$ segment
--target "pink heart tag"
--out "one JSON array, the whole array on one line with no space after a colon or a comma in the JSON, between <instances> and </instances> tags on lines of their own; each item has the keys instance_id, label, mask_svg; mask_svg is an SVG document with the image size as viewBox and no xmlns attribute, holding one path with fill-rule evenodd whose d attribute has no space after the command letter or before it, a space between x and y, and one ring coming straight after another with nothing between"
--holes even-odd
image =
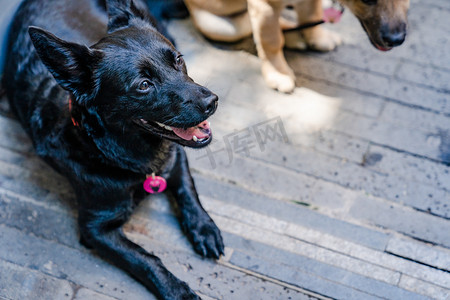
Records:
<instances>
[{"instance_id":1,"label":"pink heart tag","mask_svg":"<svg viewBox=\"0 0 450 300\"><path fill-rule=\"evenodd\" d=\"M336 23L340 21L343 12L335 8L336 7L331 7L326 9L325 9L323 13L323 20L326 22L332 23Z\"/></svg>"},{"instance_id":2,"label":"pink heart tag","mask_svg":"<svg viewBox=\"0 0 450 300\"><path fill-rule=\"evenodd\" d=\"M143 186L144 190L151 194L164 192L163 191L167 188L167 184L166 180L163 177L151 175L144 181Z\"/></svg>"}]
</instances>

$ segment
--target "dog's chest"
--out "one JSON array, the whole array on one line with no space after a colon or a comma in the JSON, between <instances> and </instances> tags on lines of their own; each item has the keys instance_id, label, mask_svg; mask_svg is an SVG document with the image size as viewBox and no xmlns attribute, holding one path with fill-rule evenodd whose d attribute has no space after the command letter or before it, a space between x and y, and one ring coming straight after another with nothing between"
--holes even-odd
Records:
<instances>
[{"instance_id":1,"label":"dog's chest","mask_svg":"<svg viewBox=\"0 0 450 300\"><path fill-rule=\"evenodd\" d=\"M154 154L151 160L148 164L149 168L150 168L149 173L154 173L161 176L168 176L175 165L176 161L176 145L171 142L163 141L160 146L158 150Z\"/></svg>"}]
</instances>

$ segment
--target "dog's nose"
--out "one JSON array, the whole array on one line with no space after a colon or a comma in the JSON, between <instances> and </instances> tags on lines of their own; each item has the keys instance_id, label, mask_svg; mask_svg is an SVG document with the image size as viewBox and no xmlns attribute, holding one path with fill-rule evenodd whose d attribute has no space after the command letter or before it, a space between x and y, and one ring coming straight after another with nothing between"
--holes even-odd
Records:
<instances>
[{"instance_id":1,"label":"dog's nose","mask_svg":"<svg viewBox=\"0 0 450 300\"><path fill-rule=\"evenodd\" d=\"M217 108L218 104L218 96L212 93L210 93L210 95L202 99L202 107L206 115L210 115L214 113Z\"/></svg>"},{"instance_id":2,"label":"dog's nose","mask_svg":"<svg viewBox=\"0 0 450 300\"><path fill-rule=\"evenodd\" d=\"M397 28L393 30L382 30L381 32L381 36L383 41L387 46L391 47L395 47L400 45L404 42L406 35L406 24L402 24Z\"/></svg>"},{"instance_id":3,"label":"dog's nose","mask_svg":"<svg viewBox=\"0 0 450 300\"><path fill-rule=\"evenodd\" d=\"M382 36L382 38L386 45L390 47L395 47L400 45L404 42L406 34L405 32L401 32L397 33L392 33L385 35Z\"/></svg>"}]
</instances>

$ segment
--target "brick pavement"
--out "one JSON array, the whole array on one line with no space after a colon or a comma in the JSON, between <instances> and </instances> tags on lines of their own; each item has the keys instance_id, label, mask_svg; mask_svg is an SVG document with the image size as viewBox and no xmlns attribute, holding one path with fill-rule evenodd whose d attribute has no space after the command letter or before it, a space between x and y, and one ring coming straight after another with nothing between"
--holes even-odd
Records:
<instances>
[{"instance_id":1,"label":"brick pavement","mask_svg":"<svg viewBox=\"0 0 450 300\"><path fill-rule=\"evenodd\" d=\"M419 1L413 0L410 13L411 27L407 41L403 46L388 53L380 53L372 48L355 18L346 13L341 23L331 28L341 33L345 42L338 50L327 54L286 51L286 57L298 76L297 88L292 95L284 95L267 89L261 77L257 58L248 52L206 42L193 28L189 20L171 22L169 28L186 60L191 76L219 94L222 103L211 121L216 139L208 150L189 150L190 163L202 201L223 232L227 247L226 256L217 262L202 259L195 254L180 229L170 205L165 197L152 197L142 204L126 228L127 236L159 256L168 267L206 299L450 299L450 66L449 45L450 7L446 0ZM0 299L154 299L141 285L79 244L73 193L66 180L54 172L35 156L30 142L2 100L0 106ZM247 41L238 46L252 50L251 42Z\"/></svg>"}]
</instances>

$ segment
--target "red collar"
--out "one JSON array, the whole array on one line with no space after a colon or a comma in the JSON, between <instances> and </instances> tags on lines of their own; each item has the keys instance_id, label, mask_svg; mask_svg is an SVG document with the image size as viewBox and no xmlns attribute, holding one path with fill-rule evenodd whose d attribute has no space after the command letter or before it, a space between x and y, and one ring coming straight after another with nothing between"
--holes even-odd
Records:
<instances>
[{"instance_id":1,"label":"red collar","mask_svg":"<svg viewBox=\"0 0 450 300\"><path fill-rule=\"evenodd\" d=\"M76 121L72 113L73 104L72 103L73 101L71 97L69 95L69 101L68 99L69 105L69 111L73 125L76 127L80 127L80 125L78 121Z\"/></svg>"}]
</instances>

